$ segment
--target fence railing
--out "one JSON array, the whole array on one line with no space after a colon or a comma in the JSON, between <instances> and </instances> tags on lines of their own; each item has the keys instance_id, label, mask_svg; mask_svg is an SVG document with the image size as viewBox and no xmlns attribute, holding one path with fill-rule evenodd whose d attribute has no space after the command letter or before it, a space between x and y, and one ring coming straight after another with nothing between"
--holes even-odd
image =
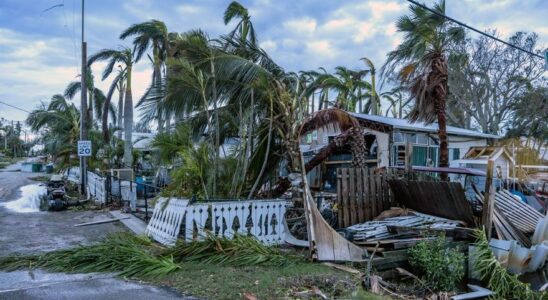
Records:
<instances>
[{"instance_id":1,"label":"fence railing","mask_svg":"<svg viewBox=\"0 0 548 300\"><path fill-rule=\"evenodd\" d=\"M139 214L141 208L144 209L144 215L142 218L147 222L149 218L149 200L159 194L160 188L141 182L137 182L130 180L121 179L115 176L109 174L103 175L88 171L87 189L90 196L94 197L97 201L103 205L107 205L116 202L122 207L125 206L129 206L131 212L140 217ZM139 203L143 201L143 205Z\"/></svg>"}]
</instances>

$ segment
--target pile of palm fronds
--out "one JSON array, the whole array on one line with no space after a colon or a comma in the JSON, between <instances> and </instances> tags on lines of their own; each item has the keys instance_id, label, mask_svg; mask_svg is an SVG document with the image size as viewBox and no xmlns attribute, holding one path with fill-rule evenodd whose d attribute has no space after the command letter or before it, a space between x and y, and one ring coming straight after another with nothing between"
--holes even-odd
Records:
<instances>
[{"instance_id":1,"label":"pile of palm fronds","mask_svg":"<svg viewBox=\"0 0 548 300\"><path fill-rule=\"evenodd\" d=\"M489 243L482 230L477 230L475 234L477 241L475 245L476 247L474 258L475 258L475 269L479 272L481 279L487 283L487 287L494 292L496 298L505 299L548 299L548 293L544 292L538 292L532 291L529 285L518 280L518 276L509 274L496 258L489 247Z\"/></svg>"},{"instance_id":2,"label":"pile of palm fronds","mask_svg":"<svg viewBox=\"0 0 548 300\"><path fill-rule=\"evenodd\" d=\"M298 257L285 254L281 252L276 248L266 246L262 244L253 237L236 234L233 238L220 237L213 234L207 234L202 241L195 241L191 243L181 243L169 250L169 254L176 260L181 261L198 261L211 264L220 264L234 266L255 266L259 265L266 266L284 266L298 261Z\"/></svg>"},{"instance_id":3,"label":"pile of palm fronds","mask_svg":"<svg viewBox=\"0 0 548 300\"><path fill-rule=\"evenodd\" d=\"M35 256L16 256L0 258L0 269L11 270L42 267L49 270L63 272L118 272L122 276L156 277L170 273L181 268L168 256L160 256L161 249L155 248L154 244L147 238L134 236L127 233L118 233L109 236L102 242L96 245L82 246L73 249L57 251Z\"/></svg>"}]
</instances>

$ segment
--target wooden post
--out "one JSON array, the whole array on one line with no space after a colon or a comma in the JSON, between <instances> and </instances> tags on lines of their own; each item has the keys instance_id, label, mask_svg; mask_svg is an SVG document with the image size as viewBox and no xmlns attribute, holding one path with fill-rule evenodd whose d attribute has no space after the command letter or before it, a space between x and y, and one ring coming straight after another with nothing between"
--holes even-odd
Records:
<instances>
[{"instance_id":1,"label":"wooden post","mask_svg":"<svg viewBox=\"0 0 548 300\"><path fill-rule=\"evenodd\" d=\"M486 177L485 186L484 198L482 219L482 223L486 234L487 240L490 240L491 236L492 226L493 210L495 198L495 191L492 183L493 179L494 160L488 160Z\"/></svg>"}]
</instances>

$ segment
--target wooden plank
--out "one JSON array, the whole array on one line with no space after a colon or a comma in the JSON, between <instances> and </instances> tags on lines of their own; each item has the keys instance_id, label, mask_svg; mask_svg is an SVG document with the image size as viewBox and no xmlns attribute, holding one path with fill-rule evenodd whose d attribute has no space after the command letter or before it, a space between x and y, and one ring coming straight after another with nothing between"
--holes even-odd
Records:
<instances>
[{"instance_id":1,"label":"wooden plank","mask_svg":"<svg viewBox=\"0 0 548 300\"><path fill-rule=\"evenodd\" d=\"M362 173L363 168L360 168L356 169L356 177L357 199L356 197L357 203L357 215L358 223L362 223L366 221L365 214L364 204L363 185L363 171Z\"/></svg>"},{"instance_id":2,"label":"wooden plank","mask_svg":"<svg viewBox=\"0 0 548 300\"><path fill-rule=\"evenodd\" d=\"M376 201L376 185L373 170L373 168L370 168L369 171L368 178L370 190L369 199L372 209L371 208L373 218L379 215L380 213L377 208Z\"/></svg>"},{"instance_id":3,"label":"wooden plank","mask_svg":"<svg viewBox=\"0 0 548 300\"><path fill-rule=\"evenodd\" d=\"M494 161L490 159L487 165L487 173L486 175L484 201L482 217L482 224L484 228L486 234L487 240L491 239L492 224L493 214L493 210L495 198L495 193L494 188L492 184L493 177Z\"/></svg>"},{"instance_id":4,"label":"wooden plank","mask_svg":"<svg viewBox=\"0 0 548 300\"><path fill-rule=\"evenodd\" d=\"M381 182L381 178L378 174L374 174L376 189L376 199L375 199L377 207L377 213L375 216L375 217L382 213L383 209L382 187Z\"/></svg>"},{"instance_id":5,"label":"wooden plank","mask_svg":"<svg viewBox=\"0 0 548 300\"><path fill-rule=\"evenodd\" d=\"M344 227L343 210L343 202L344 204L343 197L344 197L342 193L342 180L343 182L342 175L342 169L338 167L337 172L337 203L338 211L337 215L338 219L338 227L340 228Z\"/></svg>"},{"instance_id":6,"label":"wooden plank","mask_svg":"<svg viewBox=\"0 0 548 300\"><path fill-rule=\"evenodd\" d=\"M366 221L372 220L373 219L371 202L369 197L370 193L370 190L368 176L368 170L369 169L365 168L361 170L362 174L363 193L363 197L362 198L365 211L365 215Z\"/></svg>"},{"instance_id":7,"label":"wooden plank","mask_svg":"<svg viewBox=\"0 0 548 300\"><path fill-rule=\"evenodd\" d=\"M350 204L348 188L348 168L344 168L340 171L342 171L342 184L343 206L342 205L343 213L343 227L347 227L351 225L350 222Z\"/></svg>"},{"instance_id":8,"label":"wooden plank","mask_svg":"<svg viewBox=\"0 0 548 300\"><path fill-rule=\"evenodd\" d=\"M348 225L353 225L358 223L357 214L357 208L356 187L355 183L356 179L356 168L350 168L349 171L349 206L350 224Z\"/></svg>"},{"instance_id":9,"label":"wooden plank","mask_svg":"<svg viewBox=\"0 0 548 300\"><path fill-rule=\"evenodd\" d=\"M122 218L118 218L102 220L90 222L75 224L74 227L87 226L92 225L103 224L108 223L115 222L131 218L129 217L126 217Z\"/></svg>"}]
</instances>

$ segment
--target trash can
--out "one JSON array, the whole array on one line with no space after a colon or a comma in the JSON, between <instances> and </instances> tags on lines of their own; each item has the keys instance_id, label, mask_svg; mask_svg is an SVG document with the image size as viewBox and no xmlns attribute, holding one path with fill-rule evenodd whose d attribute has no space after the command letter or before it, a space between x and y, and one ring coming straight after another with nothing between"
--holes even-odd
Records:
<instances>
[{"instance_id":1,"label":"trash can","mask_svg":"<svg viewBox=\"0 0 548 300\"><path fill-rule=\"evenodd\" d=\"M42 164L33 163L32 166L32 172L41 172L42 170Z\"/></svg>"}]
</instances>

